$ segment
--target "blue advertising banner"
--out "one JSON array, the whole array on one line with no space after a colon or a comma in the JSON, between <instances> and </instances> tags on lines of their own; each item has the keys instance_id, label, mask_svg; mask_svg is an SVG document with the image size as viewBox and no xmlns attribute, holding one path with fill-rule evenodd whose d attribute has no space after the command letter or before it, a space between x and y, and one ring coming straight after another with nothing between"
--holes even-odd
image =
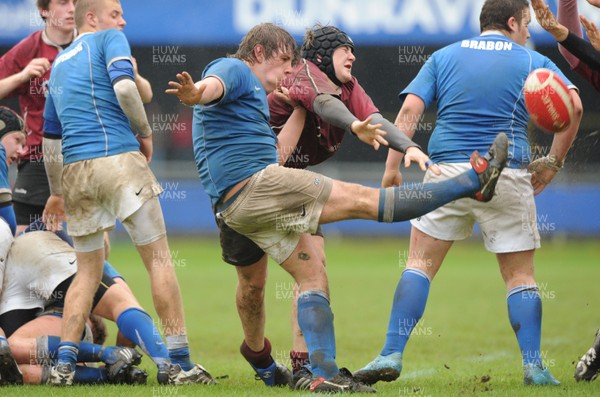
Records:
<instances>
[{"instance_id":1,"label":"blue advertising banner","mask_svg":"<svg viewBox=\"0 0 600 397\"><path fill-rule=\"evenodd\" d=\"M133 45L155 46L160 45L188 45L193 46L236 45L244 34L253 26L262 22L271 22L285 27L300 40L306 28L318 22L338 26L350 34L357 45L403 45L408 44L443 45L479 34L479 13L484 0L174 0L170 1L152 0L124 0L122 3L127 21L126 34ZM41 29L44 24L35 5L35 0L0 0L0 45L12 45L33 31ZM551 36L542 30L534 19L530 26L534 44L549 44L553 42ZM579 11L596 23L600 23L600 11L591 6L584 0L579 0ZM549 0L552 9L556 11L556 0Z\"/></svg>"}]
</instances>

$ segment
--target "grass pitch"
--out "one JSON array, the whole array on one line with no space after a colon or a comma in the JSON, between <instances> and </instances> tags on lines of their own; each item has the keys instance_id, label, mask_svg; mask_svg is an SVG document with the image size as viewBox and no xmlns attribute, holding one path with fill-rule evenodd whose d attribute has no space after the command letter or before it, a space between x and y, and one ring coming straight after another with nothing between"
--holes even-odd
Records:
<instances>
[{"instance_id":1,"label":"grass pitch","mask_svg":"<svg viewBox=\"0 0 600 397\"><path fill-rule=\"evenodd\" d=\"M546 242L536 255L536 276L543 301L542 358L562 384L558 387L523 387L521 361L515 337L507 319L505 290L494 256L485 251L479 241L456 243L433 283L424 318L417 324L404 355L404 369L398 382L375 384L380 396L589 396L600 395L600 380L592 383L576 383L573 378L575 362L590 346L600 322L598 306L593 306L600 296L597 286L600 275L600 245L595 241ZM164 396L251 396L306 395L286 389L268 389L254 379L253 372L238 352L242 337L234 300L236 276L233 268L221 262L217 237L200 238L171 238L171 247L186 307L187 327L194 360L201 363L216 377L221 377L219 387L192 386L176 387L159 386L156 382L156 370L146 356L141 364L150 374L148 386L105 386L57 388L42 386L9 387L0 389L1 395L36 396L101 396L118 395L155 397ZM400 239L364 239L338 240L328 237L326 249L337 340L337 362L351 370L357 370L377 355L384 343L391 300L407 256L408 242ZM273 346L273 357L289 365L288 350L291 344L289 316L293 282L277 265L271 262L267 293L267 334ZM147 277L135 250L129 243L119 243L115 236L110 260L125 277L142 304L155 319ZM114 343L115 327L109 323L109 342Z\"/></svg>"}]
</instances>

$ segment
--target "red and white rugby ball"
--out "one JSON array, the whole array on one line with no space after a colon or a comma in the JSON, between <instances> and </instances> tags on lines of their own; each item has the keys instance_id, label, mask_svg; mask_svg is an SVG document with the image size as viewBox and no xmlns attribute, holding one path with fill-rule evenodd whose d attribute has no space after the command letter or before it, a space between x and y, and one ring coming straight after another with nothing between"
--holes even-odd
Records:
<instances>
[{"instance_id":1,"label":"red and white rugby ball","mask_svg":"<svg viewBox=\"0 0 600 397\"><path fill-rule=\"evenodd\" d=\"M539 68L530 73L524 84L524 97L526 107L534 123L547 132L556 133L566 130L569 126L573 117L574 109L574 105L567 86L560 76L548 69L543 68Z\"/></svg>"}]
</instances>

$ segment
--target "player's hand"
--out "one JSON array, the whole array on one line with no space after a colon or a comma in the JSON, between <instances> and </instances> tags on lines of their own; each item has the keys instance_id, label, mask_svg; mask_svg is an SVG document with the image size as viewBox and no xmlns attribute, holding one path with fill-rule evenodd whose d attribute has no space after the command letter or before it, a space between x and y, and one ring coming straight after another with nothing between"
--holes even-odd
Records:
<instances>
[{"instance_id":1,"label":"player's hand","mask_svg":"<svg viewBox=\"0 0 600 397\"><path fill-rule=\"evenodd\" d=\"M62 195L51 195L48 199L42 215L42 220L45 224L48 230L54 232L62 230L62 223L65 218L64 205L64 199Z\"/></svg>"},{"instance_id":2,"label":"player's hand","mask_svg":"<svg viewBox=\"0 0 600 397\"><path fill-rule=\"evenodd\" d=\"M378 150L381 144L388 146L388 142L382 137L386 135L386 132L380 129L383 124L370 124L373 118L369 117L363 121L354 121L351 126L351 129L361 141L369 145L373 146L375 150Z\"/></svg>"},{"instance_id":3,"label":"player's hand","mask_svg":"<svg viewBox=\"0 0 600 397\"><path fill-rule=\"evenodd\" d=\"M542 28L549 32L558 41L562 41L567 38L568 33L568 29L559 23L558 22L547 4L542 0L532 0L531 4L534 10L536 17L536 19Z\"/></svg>"},{"instance_id":4,"label":"player's hand","mask_svg":"<svg viewBox=\"0 0 600 397\"><path fill-rule=\"evenodd\" d=\"M586 18L585 16L581 15L580 20L584 28L590 42L594 48L598 51L600 51L600 33L598 29L595 24Z\"/></svg>"},{"instance_id":5,"label":"player's hand","mask_svg":"<svg viewBox=\"0 0 600 397\"><path fill-rule=\"evenodd\" d=\"M381 184L382 188L385 188L395 186L401 186L403 178L401 173L399 169L388 169L386 168L383 175Z\"/></svg>"},{"instance_id":6,"label":"player's hand","mask_svg":"<svg viewBox=\"0 0 600 397\"><path fill-rule=\"evenodd\" d=\"M201 84L197 87L189 73L185 72L176 75L179 82L169 81L168 85L173 88L165 90L166 94L176 95L182 103L189 106L193 106L201 103L202 96L206 88L206 85Z\"/></svg>"},{"instance_id":7,"label":"player's hand","mask_svg":"<svg viewBox=\"0 0 600 397\"><path fill-rule=\"evenodd\" d=\"M531 181L534 191L534 195L537 195L543 191L548 184L549 184L560 169L560 168L555 165L549 157L545 156L535 160L529 164L528 168L528 172L531 173Z\"/></svg>"},{"instance_id":8,"label":"player's hand","mask_svg":"<svg viewBox=\"0 0 600 397\"><path fill-rule=\"evenodd\" d=\"M587 2L591 5L596 6L594 7L600 8L600 0L587 0Z\"/></svg>"},{"instance_id":9,"label":"player's hand","mask_svg":"<svg viewBox=\"0 0 600 397\"><path fill-rule=\"evenodd\" d=\"M426 172L429 168L435 175L440 175L441 171L438 166L433 163L426 154L421 151L418 147L412 147L408 148L404 156L404 163L405 167L409 167L412 162L418 163L421 170Z\"/></svg>"},{"instance_id":10,"label":"player's hand","mask_svg":"<svg viewBox=\"0 0 600 397\"><path fill-rule=\"evenodd\" d=\"M147 137L142 137L138 135L137 137L136 137L140 145L140 151L145 157L147 161L147 163L150 163L152 159L153 151L153 146L152 135L151 135Z\"/></svg>"},{"instance_id":11,"label":"player's hand","mask_svg":"<svg viewBox=\"0 0 600 397\"><path fill-rule=\"evenodd\" d=\"M47 58L33 58L28 64L21 72L21 79L23 84L32 78L39 78L43 77L50 68L51 64Z\"/></svg>"},{"instance_id":12,"label":"player's hand","mask_svg":"<svg viewBox=\"0 0 600 397\"><path fill-rule=\"evenodd\" d=\"M273 95L278 99L284 102L293 108L299 106L298 102L291 98L288 88L282 86L279 86L273 91Z\"/></svg>"}]
</instances>

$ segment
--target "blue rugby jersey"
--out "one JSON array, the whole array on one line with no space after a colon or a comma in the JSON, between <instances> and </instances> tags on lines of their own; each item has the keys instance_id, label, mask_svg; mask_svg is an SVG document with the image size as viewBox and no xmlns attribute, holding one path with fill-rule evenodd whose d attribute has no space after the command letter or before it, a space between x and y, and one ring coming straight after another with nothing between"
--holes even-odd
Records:
<instances>
[{"instance_id":1,"label":"blue rugby jersey","mask_svg":"<svg viewBox=\"0 0 600 397\"><path fill-rule=\"evenodd\" d=\"M222 82L224 89L223 97L211 103L195 106L192 127L195 161L203 187L210 196L213 206L230 187L270 165L278 162L276 145L277 139L271 128L267 96L263 86L245 63L238 59L230 58L220 58L210 63L203 72L202 79L212 75Z\"/></svg>"},{"instance_id":2,"label":"blue rugby jersey","mask_svg":"<svg viewBox=\"0 0 600 397\"><path fill-rule=\"evenodd\" d=\"M555 71L569 87L573 85L550 59L513 41L504 35L494 32L488 32L480 36L458 42L443 48L432 55L415 78L399 95L401 100L408 94L415 94L428 105L437 100L437 115L436 126L429 142L428 151L430 157L435 163L446 162L466 162L475 149L485 154L498 132L506 132L510 141L508 166L512 168L523 168L530 162L531 152L528 141L527 124L529 116L524 104L523 89L525 80L534 69L545 68Z\"/></svg>"},{"instance_id":3,"label":"blue rugby jersey","mask_svg":"<svg viewBox=\"0 0 600 397\"><path fill-rule=\"evenodd\" d=\"M124 34L115 28L98 32L82 34L66 49L54 61L48 87L48 93L44 115L44 134L62 136L62 148L65 164L139 150L139 145L130 127L128 119L119 105L112 83L117 78L123 76L133 77L133 69L129 66L114 73L116 61L125 61L131 66L130 47Z\"/></svg>"}]
</instances>

